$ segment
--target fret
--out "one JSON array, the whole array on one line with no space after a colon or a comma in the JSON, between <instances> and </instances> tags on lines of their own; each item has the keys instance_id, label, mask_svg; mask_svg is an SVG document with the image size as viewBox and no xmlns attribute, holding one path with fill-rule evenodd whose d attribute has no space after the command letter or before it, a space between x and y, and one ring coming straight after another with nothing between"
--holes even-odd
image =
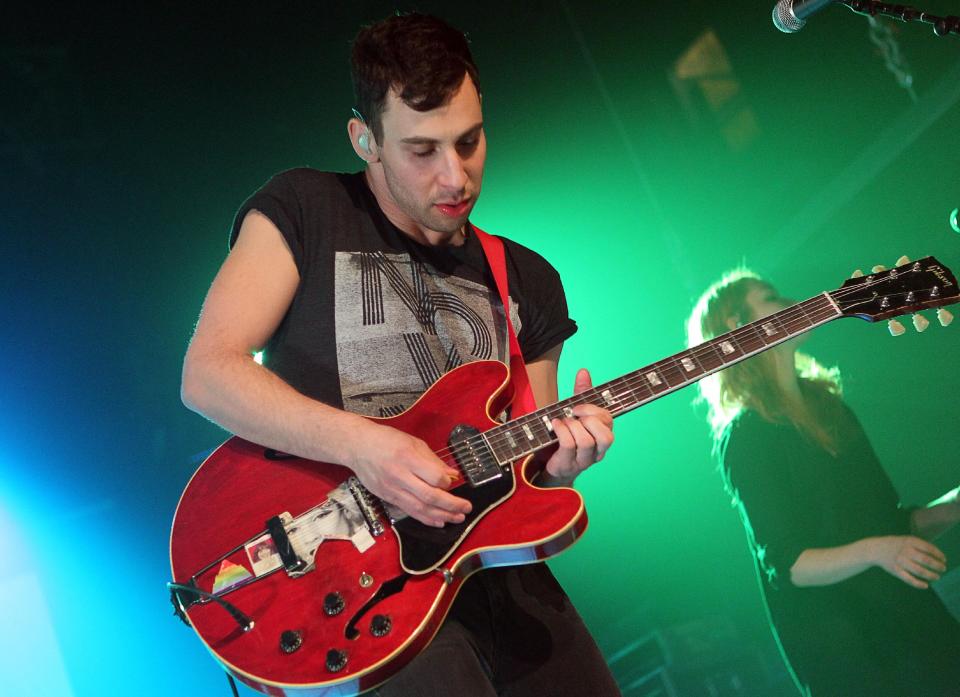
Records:
<instances>
[{"instance_id":1,"label":"fret","mask_svg":"<svg viewBox=\"0 0 960 697\"><path fill-rule=\"evenodd\" d=\"M751 324L749 324L737 330L734 334L736 342L744 354L756 353L767 346L758 332L758 328Z\"/></svg>"},{"instance_id":2,"label":"fret","mask_svg":"<svg viewBox=\"0 0 960 697\"><path fill-rule=\"evenodd\" d=\"M827 293L809 301L810 306L808 314L814 321L818 323L824 320L838 316L841 313Z\"/></svg>"},{"instance_id":3,"label":"fret","mask_svg":"<svg viewBox=\"0 0 960 697\"><path fill-rule=\"evenodd\" d=\"M806 306L811 302L809 300L798 304L791 308L794 311L790 313L791 317L786 323L789 329L790 333L799 333L804 330L813 326L814 322L809 317Z\"/></svg>"},{"instance_id":4,"label":"fret","mask_svg":"<svg viewBox=\"0 0 960 697\"><path fill-rule=\"evenodd\" d=\"M516 435L516 424L509 423L492 429L485 434L485 438L493 451L498 461L503 464L514 461L529 451Z\"/></svg>"},{"instance_id":5,"label":"fret","mask_svg":"<svg viewBox=\"0 0 960 697\"><path fill-rule=\"evenodd\" d=\"M679 363L683 371L686 380L692 380L704 374L705 370L696 358L696 354L692 351L689 351L684 354L680 354Z\"/></svg>"},{"instance_id":6,"label":"fret","mask_svg":"<svg viewBox=\"0 0 960 697\"><path fill-rule=\"evenodd\" d=\"M705 373L714 371L726 364L718 348L711 342L700 345L691 349L690 353L694 355L697 361Z\"/></svg>"},{"instance_id":7,"label":"fret","mask_svg":"<svg viewBox=\"0 0 960 697\"><path fill-rule=\"evenodd\" d=\"M758 334L767 345L772 345L787 337L789 334L786 330L780 318L780 313L773 315L758 321Z\"/></svg>"},{"instance_id":8,"label":"fret","mask_svg":"<svg viewBox=\"0 0 960 697\"><path fill-rule=\"evenodd\" d=\"M609 393L613 402L619 410L628 410L634 408L640 404L642 400L637 395L636 391L632 388L631 384L635 374L631 373L613 382L608 383L609 387L603 394Z\"/></svg>"},{"instance_id":9,"label":"fret","mask_svg":"<svg viewBox=\"0 0 960 697\"><path fill-rule=\"evenodd\" d=\"M736 342L732 333L711 342L715 347L722 362L722 365L726 365L734 361L738 358L744 355L744 353Z\"/></svg>"},{"instance_id":10,"label":"fret","mask_svg":"<svg viewBox=\"0 0 960 697\"><path fill-rule=\"evenodd\" d=\"M679 363L671 359L667 359L656 364L660 373L664 378L670 388L674 388L682 386L687 383L687 379Z\"/></svg>"},{"instance_id":11,"label":"fret","mask_svg":"<svg viewBox=\"0 0 960 697\"><path fill-rule=\"evenodd\" d=\"M609 388L600 393L603 400L605 406L608 410L612 410L619 406L620 398L615 398L611 390Z\"/></svg>"},{"instance_id":12,"label":"fret","mask_svg":"<svg viewBox=\"0 0 960 697\"><path fill-rule=\"evenodd\" d=\"M642 370L642 386L652 394L658 394L668 389L669 385L666 382L664 377L653 365Z\"/></svg>"},{"instance_id":13,"label":"fret","mask_svg":"<svg viewBox=\"0 0 960 697\"><path fill-rule=\"evenodd\" d=\"M527 438L527 449L536 450L555 441L552 431L552 428L547 428L541 420L535 417L536 413L522 417L524 422L522 426L524 434Z\"/></svg>"},{"instance_id":14,"label":"fret","mask_svg":"<svg viewBox=\"0 0 960 697\"><path fill-rule=\"evenodd\" d=\"M521 428L523 432L527 439L528 443L533 443L536 439L536 437L532 430L531 426L526 423L521 424Z\"/></svg>"}]
</instances>

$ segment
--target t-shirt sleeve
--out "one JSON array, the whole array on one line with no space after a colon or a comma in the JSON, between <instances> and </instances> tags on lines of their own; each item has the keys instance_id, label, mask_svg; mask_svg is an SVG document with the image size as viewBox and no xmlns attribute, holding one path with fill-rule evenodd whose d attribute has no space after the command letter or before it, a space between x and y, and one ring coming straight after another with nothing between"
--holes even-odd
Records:
<instances>
[{"instance_id":1,"label":"t-shirt sleeve","mask_svg":"<svg viewBox=\"0 0 960 697\"><path fill-rule=\"evenodd\" d=\"M235 243L245 216L252 210L258 211L270 219L278 229L292 252L298 270L302 275L304 259L304 247L303 232L304 228L303 209L299 194L297 170L290 170L274 176L244 202L235 215L229 239L230 249Z\"/></svg>"},{"instance_id":2,"label":"t-shirt sleeve","mask_svg":"<svg viewBox=\"0 0 960 697\"><path fill-rule=\"evenodd\" d=\"M728 437L723 457L724 466L728 472L733 490L745 510L755 551L762 566L776 571L776 577L789 583L790 569L803 550L824 545L812 511L816 510L815 503L804 500L804 492L809 490L800 482L794 481L793 468L789 466L789 458L807 451L808 447L794 427L768 423L755 414L747 413L735 422Z\"/></svg>"},{"instance_id":3,"label":"t-shirt sleeve","mask_svg":"<svg viewBox=\"0 0 960 697\"><path fill-rule=\"evenodd\" d=\"M525 360L529 362L540 357L547 351L576 333L577 325L569 316L565 294L559 273L546 259L529 249L508 240L505 241L509 262L508 273L511 295L517 302L521 327L517 337Z\"/></svg>"}]
</instances>

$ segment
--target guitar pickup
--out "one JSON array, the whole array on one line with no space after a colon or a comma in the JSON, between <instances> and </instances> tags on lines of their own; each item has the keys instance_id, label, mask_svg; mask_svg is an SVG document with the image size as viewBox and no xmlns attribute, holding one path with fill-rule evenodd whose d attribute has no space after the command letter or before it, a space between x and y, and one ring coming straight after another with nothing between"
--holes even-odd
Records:
<instances>
[{"instance_id":1,"label":"guitar pickup","mask_svg":"<svg viewBox=\"0 0 960 697\"><path fill-rule=\"evenodd\" d=\"M499 464L477 428L465 425L458 425L452 430L448 444L455 460L460 467L470 485L476 487L487 482L500 478L503 474Z\"/></svg>"}]
</instances>

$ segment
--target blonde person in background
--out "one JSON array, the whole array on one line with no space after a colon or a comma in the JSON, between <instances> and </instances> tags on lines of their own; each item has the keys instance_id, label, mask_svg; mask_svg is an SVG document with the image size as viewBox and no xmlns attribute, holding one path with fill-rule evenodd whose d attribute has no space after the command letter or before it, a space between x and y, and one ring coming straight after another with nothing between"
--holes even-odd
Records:
<instances>
[{"instance_id":1,"label":"blonde person in background","mask_svg":"<svg viewBox=\"0 0 960 697\"><path fill-rule=\"evenodd\" d=\"M774 635L803 695L857 696L960 695L960 628L928 585L946 571L946 556L931 540L958 520L960 508L956 498L940 505L911 510L904 508L856 416L842 400L839 370L825 368L799 350L797 338L700 381L701 396L707 405L723 482L738 508L751 546ZM726 274L702 295L688 321L688 345L693 346L794 304L780 296L771 284L746 269Z\"/></svg>"}]
</instances>

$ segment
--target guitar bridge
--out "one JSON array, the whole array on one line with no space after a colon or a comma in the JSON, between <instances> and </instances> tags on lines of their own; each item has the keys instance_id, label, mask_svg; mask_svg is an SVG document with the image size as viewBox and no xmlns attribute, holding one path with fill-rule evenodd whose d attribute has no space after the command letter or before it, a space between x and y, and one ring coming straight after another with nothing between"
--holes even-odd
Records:
<instances>
[{"instance_id":1,"label":"guitar bridge","mask_svg":"<svg viewBox=\"0 0 960 697\"><path fill-rule=\"evenodd\" d=\"M283 522L280 516L274 516L266 521L266 528L273 542L285 570L290 576L295 577L306 572L307 568L307 562L300 558L295 552Z\"/></svg>"}]
</instances>

